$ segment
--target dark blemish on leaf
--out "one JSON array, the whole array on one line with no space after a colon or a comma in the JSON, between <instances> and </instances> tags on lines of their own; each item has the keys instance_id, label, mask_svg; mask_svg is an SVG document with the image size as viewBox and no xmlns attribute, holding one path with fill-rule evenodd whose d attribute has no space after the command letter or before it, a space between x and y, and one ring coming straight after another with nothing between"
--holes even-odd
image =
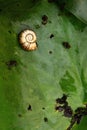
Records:
<instances>
[{"instance_id":1,"label":"dark blemish on leaf","mask_svg":"<svg viewBox=\"0 0 87 130\"><path fill-rule=\"evenodd\" d=\"M67 42L62 42L62 46L63 44L64 48L69 49L71 48L70 44Z\"/></svg>"},{"instance_id":2,"label":"dark blemish on leaf","mask_svg":"<svg viewBox=\"0 0 87 130\"><path fill-rule=\"evenodd\" d=\"M35 25L35 28L38 29L40 28L40 25Z\"/></svg>"},{"instance_id":3,"label":"dark blemish on leaf","mask_svg":"<svg viewBox=\"0 0 87 130\"><path fill-rule=\"evenodd\" d=\"M8 65L8 69L12 69L10 68L15 67L17 66L17 61L15 60L11 60L7 62L6 63L7 67Z\"/></svg>"},{"instance_id":4,"label":"dark blemish on leaf","mask_svg":"<svg viewBox=\"0 0 87 130\"><path fill-rule=\"evenodd\" d=\"M85 107L78 107L75 111L76 113L80 113L87 114L87 106L85 104ZM84 110L85 110L85 111L84 112Z\"/></svg>"},{"instance_id":5,"label":"dark blemish on leaf","mask_svg":"<svg viewBox=\"0 0 87 130\"><path fill-rule=\"evenodd\" d=\"M56 101L57 104L55 108L57 110L60 112L64 111L63 112L65 117L71 118L72 117L73 111L71 107L69 106L68 105L67 99L67 95L63 94L64 95L60 98L57 98Z\"/></svg>"},{"instance_id":6,"label":"dark blemish on leaf","mask_svg":"<svg viewBox=\"0 0 87 130\"><path fill-rule=\"evenodd\" d=\"M54 52L50 51L49 50L49 54L52 54Z\"/></svg>"},{"instance_id":7,"label":"dark blemish on leaf","mask_svg":"<svg viewBox=\"0 0 87 130\"><path fill-rule=\"evenodd\" d=\"M72 116L69 127L68 126L67 130L71 130L71 129L75 123L78 124L79 124L81 120L84 115L81 113L76 113Z\"/></svg>"},{"instance_id":8,"label":"dark blemish on leaf","mask_svg":"<svg viewBox=\"0 0 87 130\"><path fill-rule=\"evenodd\" d=\"M49 20L49 23L51 23L53 22Z\"/></svg>"},{"instance_id":9,"label":"dark blemish on leaf","mask_svg":"<svg viewBox=\"0 0 87 130\"><path fill-rule=\"evenodd\" d=\"M30 104L29 105L27 109L30 111L32 111L32 108Z\"/></svg>"},{"instance_id":10,"label":"dark blemish on leaf","mask_svg":"<svg viewBox=\"0 0 87 130\"><path fill-rule=\"evenodd\" d=\"M67 98L67 97L64 93L63 96L61 98L57 98L56 101L57 105L56 103L55 111L56 110L60 112L63 112L63 115L68 118L71 118L70 124L68 128L65 130L71 130L74 124L80 124L81 120L84 116L87 116L87 106L85 103L85 107L79 107L74 110L76 111L73 111L72 107L68 105Z\"/></svg>"},{"instance_id":11,"label":"dark blemish on leaf","mask_svg":"<svg viewBox=\"0 0 87 130\"><path fill-rule=\"evenodd\" d=\"M8 32L11 34L11 33L10 29Z\"/></svg>"},{"instance_id":12,"label":"dark blemish on leaf","mask_svg":"<svg viewBox=\"0 0 87 130\"><path fill-rule=\"evenodd\" d=\"M52 34L51 33L50 38L53 38L55 36Z\"/></svg>"},{"instance_id":13,"label":"dark blemish on leaf","mask_svg":"<svg viewBox=\"0 0 87 130\"><path fill-rule=\"evenodd\" d=\"M64 107L62 106L57 106L56 105L55 110L61 112L64 110Z\"/></svg>"},{"instance_id":14,"label":"dark blemish on leaf","mask_svg":"<svg viewBox=\"0 0 87 130\"><path fill-rule=\"evenodd\" d=\"M70 106L66 106L64 109L64 116L70 118L72 117L73 111L71 107Z\"/></svg>"},{"instance_id":15,"label":"dark blemish on leaf","mask_svg":"<svg viewBox=\"0 0 87 130\"><path fill-rule=\"evenodd\" d=\"M64 95L60 98L57 98L56 101L56 103L63 104L65 104L67 99L67 95L63 94Z\"/></svg>"},{"instance_id":16,"label":"dark blemish on leaf","mask_svg":"<svg viewBox=\"0 0 87 130\"><path fill-rule=\"evenodd\" d=\"M38 47L38 43L36 41L37 49Z\"/></svg>"},{"instance_id":17,"label":"dark blemish on leaf","mask_svg":"<svg viewBox=\"0 0 87 130\"><path fill-rule=\"evenodd\" d=\"M44 110L45 110L45 107L41 108Z\"/></svg>"},{"instance_id":18,"label":"dark blemish on leaf","mask_svg":"<svg viewBox=\"0 0 87 130\"><path fill-rule=\"evenodd\" d=\"M56 101L57 104L55 108L57 110L60 112L62 112L63 110L64 116L69 118L72 117L73 111L71 107L69 106L68 105L67 99L67 95L63 94L64 95L60 98L57 98Z\"/></svg>"},{"instance_id":19,"label":"dark blemish on leaf","mask_svg":"<svg viewBox=\"0 0 87 130\"><path fill-rule=\"evenodd\" d=\"M48 122L48 118L46 117L44 117L44 122Z\"/></svg>"},{"instance_id":20,"label":"dark blemish on leaf","mask_svg":"<svg viewBox=\"0 0 87 130\"><path fill-rule=\"evenodd\" d=\"M45 25L46 25L48 21L48 17L45 15L43 15L42 18L42 24Z\"/></svg>"},{"instance_id":21,"label":"dark blemish on leaf","mask_svg":"<svg viewBox=\"0 0 87 130\"><path fill-rule=\"evenodd\" d=\"M18 114L18 117L22 117L22 115L20 114Z\"/></svg>"}]
</instances>

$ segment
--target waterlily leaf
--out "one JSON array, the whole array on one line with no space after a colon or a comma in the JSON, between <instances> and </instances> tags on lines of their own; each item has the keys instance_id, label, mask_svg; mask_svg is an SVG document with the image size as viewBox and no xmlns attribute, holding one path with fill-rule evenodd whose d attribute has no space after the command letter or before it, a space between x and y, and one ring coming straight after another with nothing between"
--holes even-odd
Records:
<instances>
[{"instance_id":1,"label":"waterlily leaf","mask_svg":"<svg viewBox=\"0 0 87 130\"><path fill-rule=\"evenodd\" d=\"M79 1L75 0L70 0L72 1L68 0L67 0L67 4L66 8L72 13L79 19L83 22L87 24L87 12L86 14L87 10L87 0L77 0Z\"/></svg>"},{"instance_id":2,"label":"waterlily leaf","mask_svg":"<svg viewBox=\"0 0 87 130\"><path fill-rule=\"evenodd\" d=\"M1 44L0 51L0 111L0 129L3 130L65 130L69 127L71 119L66 117L62 113L55 110L56 100L59 96L60 98L64 93L68 96L67 100L69 105L72 107L73 111L78 107L83 106L87 101L87 63L86 59L87 55L87 28L84 24L79 22L76 18L71 15L68 15L60 13L60 10L57 5L46 0L39 1L35 1L35 4L32 4L32 0L25 0L25 5L23 1L20 2L20 6L17 5L15 0L15 4L12 5L12 1L10 0L9 4L2 3L2 9L0 13L0 46ZM19 44L18 39L18 34L25 29L32 29L36 33L37 37L37 42L38 46L37 50L28 52L28 51L23 50ZM79 125L75 124L72 129L77 130L87 129L87 127L85 123L87 118L85 116ZM45 25L43 24L43 20L42 18L44 15L48 17ZM8 9L9 6L12 9Z\"/></svg>"}]
</instances>

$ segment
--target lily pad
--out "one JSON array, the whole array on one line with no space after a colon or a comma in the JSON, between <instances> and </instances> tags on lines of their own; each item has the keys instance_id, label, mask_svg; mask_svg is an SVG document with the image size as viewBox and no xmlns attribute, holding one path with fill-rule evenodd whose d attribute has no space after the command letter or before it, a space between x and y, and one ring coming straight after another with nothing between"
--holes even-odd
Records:
<instances>
[{"instance_id":1,"label":"lily pad","mask_svg":"<svg viewBox=\"0 0 87 130\"><path fill-rule=\"evenodd\" d=\"M52 3L45 0L39 1L35 0L25 0L25 5L23 1L13 1L13 5L11 0L5 4L4 0L0 5L0 9L2 6L2 10L0 13L0 46L1 44L0 51L0 111L0 129L3 130L63 130L67 129L70 124L70 118L66 118L63 114L55 110L56 99L64 94L68 95L68 103L74 111L78 107L83 106L87 101L87 68L86 70L87 63L86 59L87 55L87 28L84 24L79 22L76 18L71 15L66 15L66 13L62 13L56 4L52 2ZM25 29L32 29L36 33L37 37L37 42L38 46L37 50L33 51L27 51L23 50L19 44L18 39L18 34ZM86 130L87 126L85 125L86 117L84 118L79 125L75 124L72 129L75 130L82 130L82 129ZM43 24L43 16L47 16L47 20L46 24ZM70 47L67 48L64 43L68 43ZM19 2L20 6L16 6L18 2ZM32 3L35 2L35 4Z\"/></svg>"}]
</instances>

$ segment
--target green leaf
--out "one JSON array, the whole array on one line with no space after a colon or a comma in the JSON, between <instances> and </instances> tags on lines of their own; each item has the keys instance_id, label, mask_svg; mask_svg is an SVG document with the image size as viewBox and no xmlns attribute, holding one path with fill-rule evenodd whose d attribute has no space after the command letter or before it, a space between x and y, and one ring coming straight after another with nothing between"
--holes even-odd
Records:
<instances>
[{"instance_id":1,"label":"green leaf","mask_svg":"<svg viewBox=\"0 0 87 130\"><path fill-rule=\"evenodd\" d=\"M79 19L83 22L87 24L87 0L70 0L72 1L68 0L67 0L66 4L67 2L67 4L66 8Z\"/></svg>"},{"instance_id":2,"label":"green leaf","mask_svg":"<svg viewBox=\"0 0 87 130\"><path fill-rule=\"evenodd\" d=\"M83 106L87 101L87 63L86 59L87 55L87 27L73 16L66 13L60 14L60 11L58 7L55 3L51 3L46 0L38 1L27 0L23 1L14 1L12 5L12 1L6 3L1 0L2 4L0 4L1 11L0 14L0 59L0 120L0 129L3 130L63 130L67 129L70 124L70 119L65 117L64 117L63 113L55 111L55 104L56 104L55 100L63 95L63 93L68 94L68 102L74 111L78 107ZM18 39L18 34L25 28L34 30L37 36L38 50L29 52L23 50L19 44ZM79 125L74 124L73 130L82 130L82 129L86 130L87 128L85 124L87 118L85 116ZM42 16L45 15L48 17L47 24L43 25L42 22ZM70 48L63 47L63 42L69 42ZM52 33L55 37L50 38ZM28 110L29 106L31 106L31 110Z\"/></svg>"}]
</instances>

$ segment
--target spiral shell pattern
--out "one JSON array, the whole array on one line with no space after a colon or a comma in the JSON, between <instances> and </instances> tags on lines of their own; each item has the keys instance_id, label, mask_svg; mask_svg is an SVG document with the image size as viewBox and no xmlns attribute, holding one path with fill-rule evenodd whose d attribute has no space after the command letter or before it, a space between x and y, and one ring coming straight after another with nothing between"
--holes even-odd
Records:
<instances>
[{"instance_id":1,"label":"spiral shell pattern","mask_svg":"<svg viewBox=\"0 0 87 130\"><path fill-rule=\"evenodd\" d=\"M36 35L32 30L26 30L22 31L19 35L19 42L23 48L24 49L28 51L32 51L37 49L37 45L36 40L37 40Z\"/></svg>"}]
</instances>

